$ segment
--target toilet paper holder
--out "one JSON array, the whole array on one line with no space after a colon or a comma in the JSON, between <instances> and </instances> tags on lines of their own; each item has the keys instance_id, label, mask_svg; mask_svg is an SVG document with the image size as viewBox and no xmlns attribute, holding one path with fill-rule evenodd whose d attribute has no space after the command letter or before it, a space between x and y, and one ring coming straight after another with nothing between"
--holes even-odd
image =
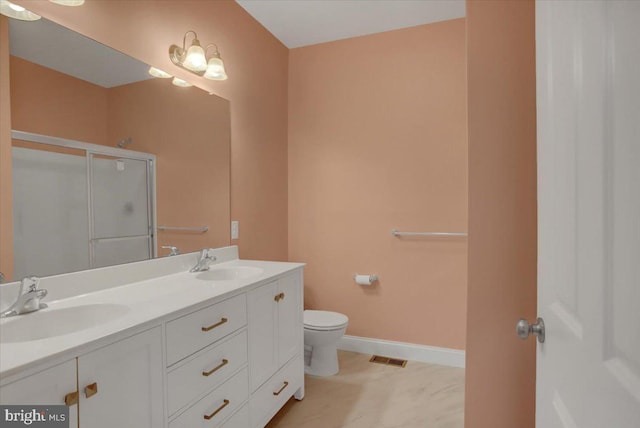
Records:
<instances>
[{"instance_id":1,"label":"toilet paper holder","mask_svg":"<svg viewBox=\"0 0 640 428\"><path fill-rule=\"evenodd\" d=\"M378 276L375 274L366 275L360 274L354 274L353 278L357 284L364 285L370 285L374 282L378 281Z\"/></svg>"}]
</instances>

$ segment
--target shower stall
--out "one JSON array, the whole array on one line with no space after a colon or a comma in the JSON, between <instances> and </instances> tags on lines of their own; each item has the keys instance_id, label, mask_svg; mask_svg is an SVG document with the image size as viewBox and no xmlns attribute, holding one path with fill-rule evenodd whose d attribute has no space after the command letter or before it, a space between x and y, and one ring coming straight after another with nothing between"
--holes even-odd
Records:
<instances>
[{"instance_id":1,"label":"shower stall","mask_svg":"<svg viewBox=\"0 0 640 428\"><path fill-rule=\"evenodd\" d=\"M12 131L13 146L14 274L16 278L32 275L45 276L148 259L156 256L155 155L19 131Z\"/></svg>"}]
</instances>

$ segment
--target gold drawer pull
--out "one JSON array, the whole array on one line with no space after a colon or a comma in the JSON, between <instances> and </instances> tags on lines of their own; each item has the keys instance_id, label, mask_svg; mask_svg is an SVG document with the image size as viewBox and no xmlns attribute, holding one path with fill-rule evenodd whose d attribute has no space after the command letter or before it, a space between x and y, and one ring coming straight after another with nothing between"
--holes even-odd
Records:
<instances>
[{"instance_id":1,"label":"gold drawer pull","mask_svg":"<svg viewBox=\"0 0 640 428\"><path fill-rule=\"evenodd\" d=\"M274 299L277 303L278 302L283 299L284 299L285 295L284 293L280 293L278 294L274 297Z\"/></svg>"},{"instance_id":2,"label":"gold drawer pull","mask_svg":"<svg viewBox=\"0 0 640 428\"><path fill-rule=\"evenodd\" d=\"M204 415L204 419L206 420L210 420L211 419L223 409L228 405L229 405L230 401L226 399L224 399L222 405L212 413L208 415Z\"/></svg>"},{"instance_id":3,"label":"gold drawer pull","mask_svg":"<svg viewBox=\"0 0 640 428\"><path fill-rule=\"evenodd\" d=\"M285 293L283 292L281 292L279 296L280 296L280 300L284 299L285 297Z\"/></svg>"},{"instance_id":4,"label":"gold drawer pull","mask_svg":"<svg viewBox=\"0 0 640 428\"><path fill-rule=\"evenodd\" d=\"M227 359L223 359L221 364L220 364L209 371L203 371L202 374L204 376L209 376L227 364L228 364L228 360Z\"/></svg>"},{"instance_id":5,"label":"gold drawer pull","mask_svg":"<svg viewBox=\"0 0 640 428\"><path fill-rule=\"evenodd\" d=\"M74 391L65 395L64 399L65 405L70 406L77 404L79 399L79 393L78 391Z\"/></svg>"},{"instance_id":6,"label":"gold drawer pull","mask_svg":"<svg viewBox=\"0 0 640 428\"><path fill-rule=\"evenodd\" d=\"M204 332L210 331L211 330L228 322L228 319L226 318L221 318L221 322L220 320L219 322L214 324L207 327L203 327L200 329Z\"/></svg>"},{"instance_id":7,"label":"gold drawer pull","mask_svg":"<svg viewBox=\"0 0 640 428\"><path fill-rule=\"evenodd\" d=\"M285 381L283 386L276 392L273 392L274 397L275 396L277 396L290 384L286 381Z\"/></svg>"},{"instance_id":8,"label":"gold drawer pull","mask_svg":"<svg viewBox=\"0 0 640 428\"><path fill-rule=\"evenodd\" d=\"M85 387L84 390L86 397L89 398L94 395L97 394L98 390L97 382L96 384L95 382Z\"/></svg>"}]
</instances>

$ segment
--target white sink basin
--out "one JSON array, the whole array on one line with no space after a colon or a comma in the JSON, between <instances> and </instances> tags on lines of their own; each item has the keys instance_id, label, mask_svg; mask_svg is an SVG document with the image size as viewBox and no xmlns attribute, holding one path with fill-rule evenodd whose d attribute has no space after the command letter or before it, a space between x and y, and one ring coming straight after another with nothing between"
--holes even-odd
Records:
<instances>
[{"instance_id":1,"label":"white sink basin","mask_svg":"<svg viewBox=\"0 0 640 428\"><path fill-rule=\"evenodd\" d=\"M211 281L225 281L245 279L257 276L263 273L263 269L254 267L242 266L238 266L234 267L228 267L212 268L208 271L196 274L196 279Z\"/></svg>"},{"instance_id":2,"label":"white sink basin","mask_svg":"<svg viewBox=\"0 0 640 428\"><path fill-rule=\"evenodd\" d=\"M26 314L8 318L0 324L0 343L24 342L55 337L76 332L90 328L109 322L126 314L130 310L127 306L115 304L89 304L64 308L54 309L48 308Z\"/></svg>"}]
</instances>

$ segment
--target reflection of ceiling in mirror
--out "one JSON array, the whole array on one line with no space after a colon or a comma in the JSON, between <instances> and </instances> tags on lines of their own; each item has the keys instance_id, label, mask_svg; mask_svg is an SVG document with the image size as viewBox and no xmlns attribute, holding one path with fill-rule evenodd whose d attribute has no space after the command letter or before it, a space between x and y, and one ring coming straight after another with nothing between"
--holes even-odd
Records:
<instances>
[{"instance_id":1,"label":"reflection of ceiling in mirror","mask_svg":"<svg viewBox=\"0 0 640 428\"><path fill-rule=\"evenodd\" d=\"M103 87L109 88L152 78L147 71L149 66L139 61L68 29L45 19L30 22L11 19L9 23L10 54Z\"/></svg>"}]
</instances>

